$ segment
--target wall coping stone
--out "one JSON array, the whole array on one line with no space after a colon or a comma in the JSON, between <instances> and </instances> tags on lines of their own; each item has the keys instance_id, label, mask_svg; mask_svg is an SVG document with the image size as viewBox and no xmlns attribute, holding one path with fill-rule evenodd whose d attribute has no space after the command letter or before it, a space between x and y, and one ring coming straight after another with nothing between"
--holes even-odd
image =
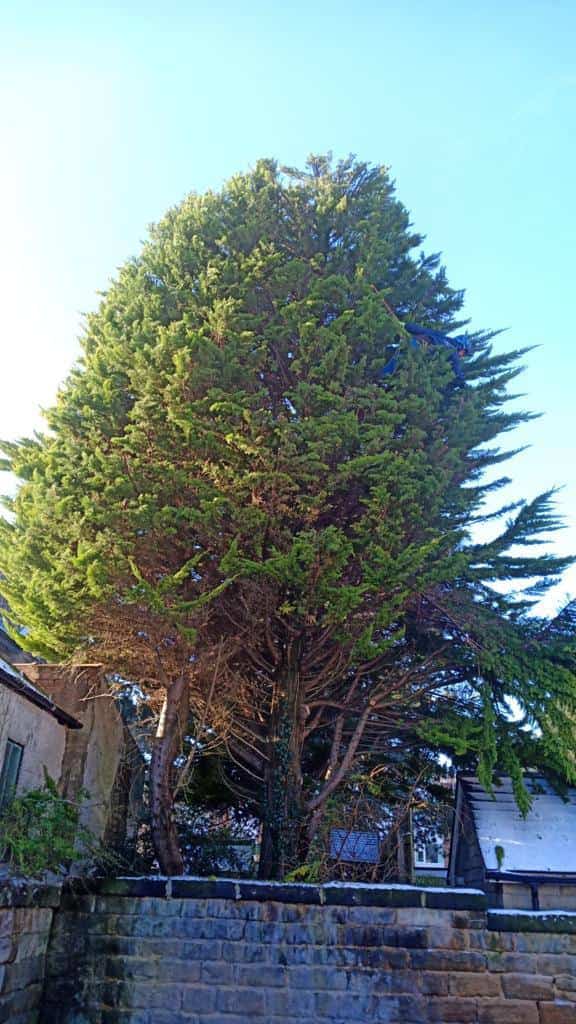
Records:
<instances>
[{"instance_id":1,"label":"wall coping stone","mask_svg":"<svg viewBox=\"0 0 576 1024\"><path fill-rule=\"evenodd\" d=\"M487 911L487 926L489 930L505 932L539 932L569 934L576 934L576 912L557 910L536 911L524 910L511 909L493 909Z\"/></svg>"},{"instance_id":2,"label":"wall coping stone","mask_svg":"<svg viewBox=\"0 0 576 1024\"><path fill-rule=\"evenodd\" d=\"M333 882L321 884L275 882L228 878L140 876L127 878L69 879L65 884L65 892L76 895L98 894L125 897L146 897L188 899L225 899L239 901L290 903L294 904L381 907L412 907L436 909L485 911L489 899L482 890L435 887L421 887L406 885Z\"/></svg>"},{"instance_id":3,"label":"wall coping stone","mask_svg":"<svg viewBox=\"0 0 576 1024\"><path fill-rule=\"evenodd\" d=\"M41 881L13 878L6 878L0 877L0 909L23 908L27 907L40 908L58 908L61 900L62 883L45 883Z\"/></svg>"}]
</instances>

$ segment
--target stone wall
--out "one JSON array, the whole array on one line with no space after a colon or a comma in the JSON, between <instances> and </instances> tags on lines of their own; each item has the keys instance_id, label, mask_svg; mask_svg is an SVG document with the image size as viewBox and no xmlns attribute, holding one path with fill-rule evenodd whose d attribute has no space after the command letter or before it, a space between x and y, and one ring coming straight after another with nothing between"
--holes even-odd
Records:
<instances>
[{"instance_id":1,"label":"stone wall","mask_svg":"<svg viewBox=\"0 0 576 1024\"><path fill-rule=\"evenodd\" d=\"M57 887L26 885L19 885L0 880L0 1024L35 1024L39 1016L44 979L46 954L54 912L60 898L60 891Z\"/></svg>"},{"instance_id":2,"label":"stone wall","mask_svg":"<svg viewBox=\"0 0 576 1024\"><path fill-rule=\"evenodd\" d=\"M576 916L486 911L484 894L467 891L334 884L325 886L277 885L233 880L141 880L103 882L64 897L51 940L42 1024L290 1024L429 1024L576 1024Z\"/></svg>"}]
</instances>

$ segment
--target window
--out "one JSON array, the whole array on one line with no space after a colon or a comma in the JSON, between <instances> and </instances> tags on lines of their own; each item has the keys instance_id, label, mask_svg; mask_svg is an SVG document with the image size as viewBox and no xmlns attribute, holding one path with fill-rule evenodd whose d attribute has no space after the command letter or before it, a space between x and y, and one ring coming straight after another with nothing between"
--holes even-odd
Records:
<instances>
[{"instance_id":1,"label":"window","mask_svg":"<svg viewBox=\"0 0 576 1024\"><path fill-rule=\"evenodd\" d=\"M428 835L427 837L421 836L416 836L416 840L414 846L414 858L416 867L444 867L444 843L441 835Z\"/></svg>"},{"instance_id":2,"label":"window","mask_svg":"<svg viewBox=\"0 0 576 1024\"><path fill-rule=\"evenodd\" d=\"M24 750L23 746L9 739L8 738L2 769L0 776L0 813L12 798L16 789Z\"/></svg>"}]
</instances>

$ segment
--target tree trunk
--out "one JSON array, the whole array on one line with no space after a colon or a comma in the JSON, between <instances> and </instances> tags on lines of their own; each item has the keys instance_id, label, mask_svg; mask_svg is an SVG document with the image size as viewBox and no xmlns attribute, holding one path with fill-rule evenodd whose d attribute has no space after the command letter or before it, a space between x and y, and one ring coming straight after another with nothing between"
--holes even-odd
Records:
<instances>
[{"instance_id":1,"label":"tree trunk","mask_svg":"<svg viewBox=\"0 0 576 1024\"><path fill-rule=\"evenodd\" d=\"M397 842L398 840L398 881L402 883L414 884L414 860L412 811L409 809L407 813L402 819L399 824Z\"/></svg>"},{"instance_id":2,"label":"tree trunk","mask_svg":"<svg viewBox=\"0 0 576 1024\"><path fill-rule=\"evenodd\" d=\"M153 745L150 774L150 803L152 840L161 871L168 876L183 874L184 866L173 814L174 795L173 790L173 762L187 725L188 701L187 681L181 677L169 687L166 693Z\"/></svg>"},{"instance_id":3,"label":"tree trunk","mask_svg":"<svg viewBox=\"0 0 576 1024\"><path fill-rule=\"evenodd\" d=\"M301 760L303 743L303 724L299 669L299 647L294 643L288 652L278 678L278 696L271 720L271 735L268 746L269 758L266 776L266 787L259 867L259 877L265 879L283 879L289 871L295 868L302 858L303 812Z\"/></svg>"},{"instance_id":4,"label":"tree trunk","mask_svg":"<svg viewBox=\"0 0 576 1024\"><path fill-rule=\"evenodd\" d=\"M303 832L302 831L303 819L301 789L301 778L285 762L281 755L276 762L270 765L267 775L266 803L263 820L260 858L259 863L259 878L281 880L300 863L304 855L302 847Z\"/></svg>"}]
</instances>

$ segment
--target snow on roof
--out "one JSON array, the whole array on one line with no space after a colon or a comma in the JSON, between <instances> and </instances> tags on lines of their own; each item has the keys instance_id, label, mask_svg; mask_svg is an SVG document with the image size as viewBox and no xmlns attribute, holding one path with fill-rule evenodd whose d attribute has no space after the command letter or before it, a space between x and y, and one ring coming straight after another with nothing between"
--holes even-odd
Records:
<instances>
[{"instance_id":1,"label":"snow on roof","mask_svg":"<svg viewBox=\"0 0 576 1024\"><path fill-rule=\"evenodd\" d=\"M533 799L532 807L525 818L521 816L515 801L510 778L502 778L499 785L494 784L494 796L488 794L475 777L464 777L460 780L467 797L472 813L484 863L487 871L545 873L568 873L576 875L576 789L568 789L564 796L559 795L544 777L530 774L525 777L525 784Z\"/></svg>"}]
</instances>

